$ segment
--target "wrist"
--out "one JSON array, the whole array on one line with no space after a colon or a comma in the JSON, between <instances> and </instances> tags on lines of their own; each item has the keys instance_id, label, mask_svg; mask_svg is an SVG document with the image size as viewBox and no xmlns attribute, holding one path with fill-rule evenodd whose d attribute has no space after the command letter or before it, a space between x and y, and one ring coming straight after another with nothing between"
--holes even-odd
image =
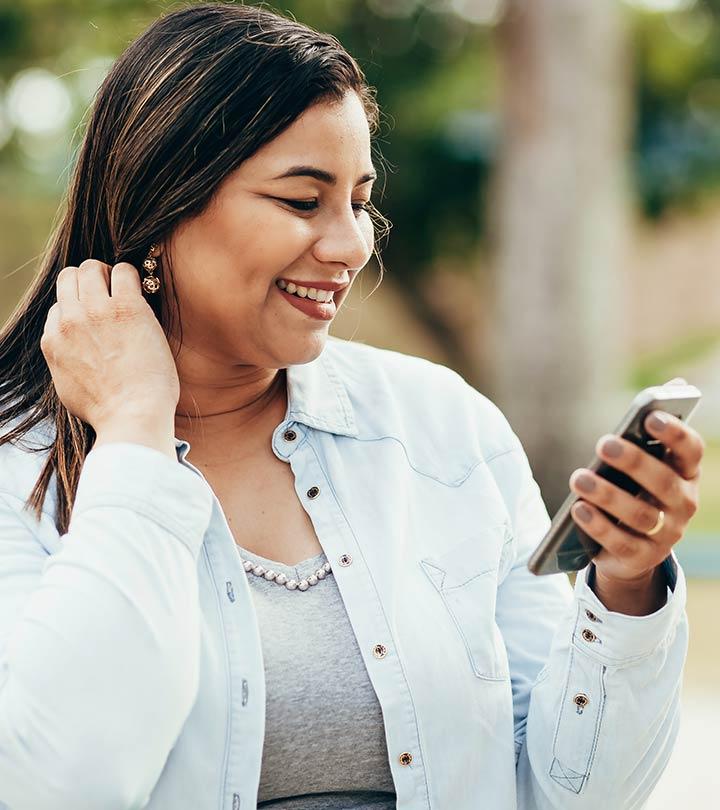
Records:
<instances>
[{"instance_id":1,"label":"wrist","mask_svg":"<svg viewBox=\"0 0 720 810\"><path fill-rule=\"evenodd\" d=\"M93 448L112 443L125 442L139 444L153 448L167 455L174 460L177 460L174 438L174 424L172 418L163 418L156 415L139 418L119 417L114 420L95 429L96 437Z\"/></svg>"},{"instance_id":2,"label":"wrist","mask_svg":"<svg viewBox=\"0 0 720 810\"><path fill-rule=\"evenodd\" d=\"M655 612L664 606L667 600L667 581L662 564L653 569L645 576L630 580L617 580L604 576L601 571L595 569L595 576L588 583L595 594L608 610L622 614L639 616L648 615Z\"/></svg>"}]
</instances>

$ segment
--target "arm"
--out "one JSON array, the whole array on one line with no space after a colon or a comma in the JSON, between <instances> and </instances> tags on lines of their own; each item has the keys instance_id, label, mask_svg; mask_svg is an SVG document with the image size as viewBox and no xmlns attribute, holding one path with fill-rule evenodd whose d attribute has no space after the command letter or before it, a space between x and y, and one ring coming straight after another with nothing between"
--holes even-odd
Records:
<instances>
[{"instance_id":1,"label":"arm","mask_svg":"<svg viewBox=\"0 0 720 810\"><path fill-rule=\"evenodd\" d=\"M195 474L153 447L123 441L94 447L84 462L70 524L59 551L49 558L37 538L38 525L16 496L0 494L0 800L16 810L48 810L58 808L120 810L145 804L194 702L198 685L199 626L196 560L212 507L212 494Z\"/></svg>"},{"instance_id":2,"label":"arm","mask_svg":"<svg viewBox=\"0 0 720 810\"><path fill-rule=\"evenodd\" d=\"M664 770L677 735L681 679L688 639L685 579L674 555L666 562L670 578L666 604L656 612L639 617L608 611L585 581L591 565L577 574L574 592L565 574L536 577L526 567L530 554L550 526L550 520L520 442L512 433L509 449L488 460L508 508L515 535L515 560L498 591L496 619L504 637L510 661L514 707L518 802L519 810L554 810L563 806L597 810L641 808Z\"/></svg>"}]
</instances>

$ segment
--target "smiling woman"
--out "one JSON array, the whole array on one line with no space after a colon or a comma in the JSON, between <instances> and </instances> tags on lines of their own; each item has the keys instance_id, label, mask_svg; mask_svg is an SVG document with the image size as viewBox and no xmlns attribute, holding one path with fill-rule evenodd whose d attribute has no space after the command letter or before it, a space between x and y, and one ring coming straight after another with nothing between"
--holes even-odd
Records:
<instances>
[{"instance_id":1,"label":"smiling woman","mask_svg":"<svg viewBox=\"0 0 720 810\"><path fill-rule=\"evenodd\" d=\"M379 110L358 66L336 39L262 8L225 3L193 5L157 19L116 61L96 97L61 219L37 278L0 336L0 478L0 810L143 808L147 810L351 810L475 810L541 810L640 807L663 769L677 729L677 698L687 643L684 576L673 555L657 583L662 608L629 616L607 609L580 571L573 591L564 574L534 578L526 562L551 523L522 446L499 408L450 369L416 357L331 338L327 327L376 248L372 145Z\"/></svg>"},{"instance_id":2,"label":"smiling woman","mask_svg":"<svg viewBox=\"0 0 720 810\"><path fill-rule=\"evenodd\" d=\"M58 482L57 528L66 532L82 463L95 438L94 429L60 402L39 344L61 269L91 259L110 265L124 260L138 269L154 243L160 291L146 295L174 353L180 379L180 397L175 416L177 435L194 438L194 456L222 454L230 433L241 439L249 422L270 422L283 407L285 366L309 361L321 353L330 321L373 252L383 270L375 239L386 234L390 226L369 200L376 173L371 154L380 114L360 67L335 38L261 9L229 4L200 4L159 18L119 56L98 91L67 195L65 210L32 286L0 334L0 420L21 420L7 439L13 439L46 418L54 422L55 442L30 501L37 515L54 471ZM342 287L325 306L289 295L275 284L282 277L300 289L335 284Z\"/></svg>"}]
</instances>

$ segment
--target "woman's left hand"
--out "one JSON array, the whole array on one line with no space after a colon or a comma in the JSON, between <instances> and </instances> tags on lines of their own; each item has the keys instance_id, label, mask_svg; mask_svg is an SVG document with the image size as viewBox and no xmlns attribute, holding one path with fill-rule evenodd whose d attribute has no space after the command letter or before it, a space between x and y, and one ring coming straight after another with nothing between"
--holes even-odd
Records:
<instances>
[{"instance_id":1,"label":"woman's left hand","mask_svg":"<svg viewBox=\"0 0 720 810\"><path fill-rule=\"evenodd\" d=\"M706 446L700 434L677 418L664 412L654 411L645 419L645 430L668 448L665 459L659 460L633 443L618 436L606 435L597 442L596 451L600 459L634 479L653 500L645 500L632 495L589 470L582 468L574 471L570 479L570 487L580 498L572 508L572 516L580 528L604 548L592 559L598 574L606 582L635 583L651 578L654 571L670 554L672 548L683 536L690 520L698 509L700 465ZM660 509L664 512L663 528L651 537L645 534L657 526ZM624 525L616 525L607 515L616 516ZM592 489L586 490L581 486L586 478ZM589 520L583 520L583 509L589 513ZM654 416L658 417L664 424L656 424Z\"/></svg>"}]
</instances>

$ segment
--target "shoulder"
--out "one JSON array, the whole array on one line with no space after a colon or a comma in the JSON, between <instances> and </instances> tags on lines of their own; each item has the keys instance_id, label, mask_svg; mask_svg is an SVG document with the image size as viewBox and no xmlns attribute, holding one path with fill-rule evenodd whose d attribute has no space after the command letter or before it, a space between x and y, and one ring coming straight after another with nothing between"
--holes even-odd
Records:
<instances>
[{"instance_id":1,"label":"shoulder","mask_svg":"<svg viewBox=\"0 0 720 810\"><path fill-rule=\"evenodd\" d=\"M488 397L469 384L458 372L444 365L416 356L332 337L326 345L329 360L344 384L353 408L360 435L402 434L408 441L438 442L447 449L460 448L470 457L486 459L515 447L517 439L501 409Z\"/></svg>"}]
</instances>

